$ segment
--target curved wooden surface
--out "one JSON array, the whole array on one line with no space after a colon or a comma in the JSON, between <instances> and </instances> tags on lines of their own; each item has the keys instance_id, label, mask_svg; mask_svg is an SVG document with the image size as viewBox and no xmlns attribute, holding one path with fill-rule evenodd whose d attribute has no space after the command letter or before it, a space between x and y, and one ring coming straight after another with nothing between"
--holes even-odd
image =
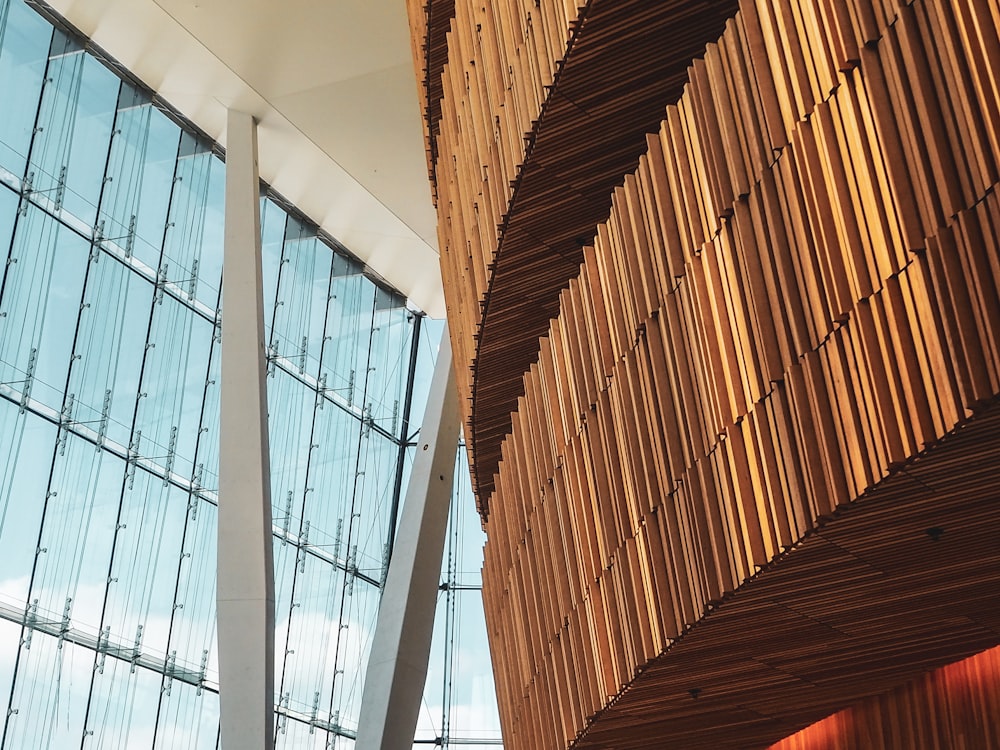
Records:
<instances>
[{"instance_id":1,"label":"curved wooden surface","mask_svg":"<svg viewBox=\"0 0 1000 750\"><path fill-rule=\"evenodd\" d=\"M428 172L433 198L436 202L436 180L437 144L442 116L443 82L442 76L448 55L447 37L455 11L455 0L407 0L411 31L411 44L414 55L414 64L423 106L425 144L428 162Z\"/></svg>"},{"instance_id":2,"label":"curved wooden surface","mask_svg":"<svg viewBox=\"0 0 1000 750\"><path fill-rule=\"evenodd\" d=\"M878 544L885 515L868 528L836 521L852 535L825 550L819 579L784 551L810 539L830 515L866 502L875 488L896 486L913 457L942 440L1000 393L1000 205L996 192L1000 154L993 68L980 66L999 38L991 13L973 1L945 6L934 0L919 0L876 15L867 33L854 19L778 5L746 6L691 70L691 82L612 201L611 216L585 251L581 275L570 282L524 382L490 504L484 586L501 695L501 709L510 747L602 746L642 747L654 737L675 737L684 748L723 742L710 716L687 704L672 715L663 696L717 668L723 679L736 632L751 632L731 684L733 705L754 704L753 693L776 681L781 668L753 668L758 632L774 630L796 653L780 655L791 675L766 721L753 712L727 714L735 748L771 741L853 698L869 683L886 687L929 665L918 656L926 649L937 665L990 645L998 634L963 611L941 631L928 590L957 605L996 582L986 539L968 561L962 590L941 591L931 571L918 568L883 589L850 586L855 570L833 553ZM934 613L924 631L860 619L857 626L878 631L835 649L809 617L782 618L780 607L745 613L740 604L772 564L791 594L798 579L845 616L881 611L871 602L901 586L918 621L923 608ZM965 514L994 533L988 472L940 523L959 524ZM830 651L831 690L808 692L810 662ZM990 431L970 459L996 470L999 445ZM872 676L861 664L880 648L892 656ZM837 51L826 45L831 38L847 39ZM886 553L906 559L905 544ZM944 480L961 486L961 472ZM906 523L905 502L894 509Z\"/></svg>"},{"instance_id":3,"label":"curved wooden surface","mask_svg":"<svg viewBox=\"0 0 1000 750\"><path fill-rule=\"evenodd\" d=\"M597 225L609 215L611 191L634 166L645 147L645 136L656 129L666 105L680 97L689 61L721 33L726 18L736 10L736 2L657 2L614 0L592 0L532 132L503 224L482 309L473 374L470 426L475 483L484 515L500 457L500 444L510 430L510 416L522 391L521 377L538 355L538 339L545 334L550 319L558 313L558 294L579 272L583 246L591 243Z\"/></svg>"},{"instance_id":4,"label":"curved wooden surface","mask_svg":"<svg viewBox=\"0 0 1000 750\"><path fill-rule=\"evenodd\" d=\"M995 596L1000 587L1000 513L994 499L1000 491L1000 406L996 405L867 493L855 503L820 519L815 529L714 606L675 639L661 656L653 658L589 723L572 748L638 748L667 747L715 750L765 747L839 709L1000 643L1000 609Z\"/></svg>"},{"instance_id":5,"label":"curved wooden surface","mask_svg":"<svg viewBox=\"0 0 1000 750\"><path fill-rule=\"evenodd\" d=\"M458 0L449 40L436 174L443 268L477 495L488 532L483 586L506 747L764 747L854 700L998 643L999 507L995 501L1000 457L1000 65L1000 12L975 0L747 0L703 54L665 40L704 45L713 19L683 16L685 3L529 0L469 5Z\"/></svg>"},{"instance_id":6,"label":"curved wooden surface","mask_svg":"<svg viewBox=\"0 0 1000 750\"><path fill-rule=\"evenodd\" d=\"M457 331L456 362L465 382L461 383L475 490L485 516L502 439L510 429L510 415L521 392L521 378L537 354L538 340L558 310L558 294L579 270L583 246L592 240L596 226L608 216L611 191L644 151L646 133L655 130L666 105L679 97L690 59L721 33L726 18L735 12L737 2L605 0L572 3L551 1L502 4L502 8L458 5L449 43L440 118L428 107L431 151L442 238L442 264L452 330ZM429 80L435 82L435 57L426 56ZM431 18L442 12L431 2ZM431 106L438 106L428 86Z\"/></svg>"}]
</instances>

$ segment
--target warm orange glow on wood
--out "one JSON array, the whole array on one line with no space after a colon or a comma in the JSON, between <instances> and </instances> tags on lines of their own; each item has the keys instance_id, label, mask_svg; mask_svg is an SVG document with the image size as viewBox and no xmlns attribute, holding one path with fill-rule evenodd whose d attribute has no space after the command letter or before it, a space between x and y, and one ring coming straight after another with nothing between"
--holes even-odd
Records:
<instances>
[{"instance_id":1,"label":"warm orange glow on wood","mask_svg":"<svg viewBox=\"0 0 1000 750\"><path fill-rule=\"evenodd\" d=\"M1000 648L995 648L938 670L888 693L870 698L821 721L772 746L769 750L872 750L878 748L1000 748Z\"/></svg>"}]
</instances>

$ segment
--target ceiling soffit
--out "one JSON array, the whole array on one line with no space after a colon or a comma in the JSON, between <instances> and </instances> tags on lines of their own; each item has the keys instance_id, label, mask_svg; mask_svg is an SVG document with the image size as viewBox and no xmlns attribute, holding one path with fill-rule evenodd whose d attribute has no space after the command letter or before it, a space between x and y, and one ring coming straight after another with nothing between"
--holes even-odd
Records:
<instances>
[{"instance_id":1,"label":"ceiling soffit","mask_svg":"<svg viewBox=\"0 0 1000 750\"><path fill-rule=\"evenodd\" d=\"M436 219L428 186L419 108L404 3L393 0L340 0L336 3L317 3L310 0L117 0L49 0L49 5L190 120L224 146L227 108L236 108L254 115L259 123L260 177L364 261L373 271L409 297L416 306L436 317L444 314L437 254Z\"/></svg>"}]
</instances>

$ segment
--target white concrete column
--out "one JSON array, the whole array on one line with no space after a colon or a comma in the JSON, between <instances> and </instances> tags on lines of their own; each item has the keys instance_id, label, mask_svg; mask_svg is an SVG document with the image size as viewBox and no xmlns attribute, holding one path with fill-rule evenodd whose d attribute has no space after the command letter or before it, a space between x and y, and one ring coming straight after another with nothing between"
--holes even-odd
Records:
<instances>
[{"instance_id":1,"label":"white concrete column","mask_svg":"<svg viewBox=\"0 0 1000 750\"><path fill-rule=\"evenodd\" d=\"M451 348L446 327L443 335L413 466L382 598L364 685L355 750L409 750L412 746L427 671L452 486L459 427L458 403L453 370Z\"/></svg>"},{"instance_id":2,"label":"white concrete column","mask_svg":"<svg viewBox=\"0 0 1000 750\"><path fill-rule=\"evenodd\" d=\"M224 260L223 264L221 424L217 596L222 750L269 750L273 749L274 645L274 595L266 385L266 344L264 335L256 123L250 115L232 110L228 113L226 164Z\"/></svg>"}]
</instances>

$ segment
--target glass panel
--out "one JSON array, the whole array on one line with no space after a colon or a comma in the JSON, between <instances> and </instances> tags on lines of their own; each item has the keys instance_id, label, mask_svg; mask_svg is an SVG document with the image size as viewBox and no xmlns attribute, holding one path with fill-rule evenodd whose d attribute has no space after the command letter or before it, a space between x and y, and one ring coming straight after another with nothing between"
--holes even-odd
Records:
<instances>
[{"instance_id":1,"label":"glass panel","mask_svg":"<svg viewBox=\"0 0 1000 750\"><path fill-rule=\"evenodd\" d=\"M23 613L27 604L31 572L38 540L56 434L54 425L20 409L5 399L0 399L0 548L4 562L0 566L0 607Z\"/></svg>"},{"instance_id":2,"label":"glass panel","mask_svg":"<svg viewBox=\"0 0 1000 750\"><path fill-rule=\"evenodd\" d=\"M446 675L446 662L449 652L445 630L446 626L446 618L449 602L447 596L439 593L436 604L433 636L421 708L419 715L414 739L422 743L440 740L442 736L445 718L444 705L444 690ZM421 744L415 744L414 748L420 748Z\"/></svg>"},{"instance_id":3,"label":"glass panel","mask_svg":"<svg viewBox=\"0 0 1000 750\"><path fill-rule=\"evenodd\" d=\"M23 178L49 50L52 28L20 0L0 0L0 99L3 103L0 113L0 180L6 170L18 178Z\"/></svg>"},{"instance_id":4,"label":"glass panel","mask_svg":"<svg viewBox=\"0 0 1000 750\"><path fill-rule=\"evenodd\" d=\"M97 658L97 668L94 672L91 703L89 708L83 745L83 749L126 748L133 750L147 750L153 748L153 743L162 677L145 669L135 667L128 662L101 654Z\"/></svg>"},{"instance_id":5,"label":"glass panel","mask_svg":"<svg viewBox=\"0 0 1000 750\"><path fill-rule=\"evenodd\" d=\"M167 656L169 633L188 502L188 494L140 468L127 479L118 528L115 555L112 564L102 638L111 645L126 649L140 644L143 653L162 659Z\"/></svg>"},{"instance_id":6,"label":"glass panel","mask_svg":"<svg viewBox=\"0 0 1000 750\"><path fill-rule=\"evenodd\" d=\"M7 725L6 746L12 748L31 748L39 750L59 750L79 746L83 736L85 716L95 659L94 652L35 630L21 652L21 659L12 698L11 713Z\"/></svg>"},{"instance_id":7,"label":"glass panel","mask_svg":"<svg viewBox=\"0 0 1000 750\"><path fill-rule=\"evenodd\" d=\"M151 104L149 95L123 83L117 105L117 118L112 140L105 187L100 209L99 232L105 239L104 243L116 256L136 259L148 275L155 272L159 265L172 187L180 133L180 129Z\"/></svg>"},{"instance_id":8,"label":"glass panel","mask_svg":"<svg viewBox=\"0 0 1000 750\"><path fill-rule=\"evenodd\" d=\"M304 554L297 578L294 599L289 612L283 613L285 622L279 624L278 633L287 633L287 642L284 675L281 691L283 705L297 714L329 722L329 706L336 665L334 656L339 630L339 618L344 592L345 573L316 556Z\"/></svg>"},{"instance_id":9,"label":"glass panel","mask_svg":"<svg viewBox=\"0 0 1000 750\"><path fill-rule=\"evenodd\" d=\"M337 666L334 683L333 700L333 723L356 732L366 666L368 662L372 636L375 629L380 589L350 575L346 577L345 590L339 620L341 624L334 648Z\"/></svg>"},{"instance_id":10,"label":"glass panel","mask_svg":"<svg viewBox=\"0 0 1000 750\"><path fill-rule=\"evenodd\" d=\"M57 211L61 208L78 221L78 227L85 231L93 227L100 198L118 95L119 81L108 69L81 49L79 44L57 31L53 37L35 137L30 154L29 175L34 200Z\"/></svg>"},{"instance_id":11,"label":"glass panel","mask_svg":"<svg viewBox=\"0 0 1000 750\"><path fill-rule=\"evenodd\" d=\"M209 682L218 684L218 673L216 639L216 603L217 507L207 501L193 499L188 514L178 584L170 642L170 651L177 667L195 672L204 671Z\"/></svg>"},{"instance_id":12,"label":"glass panel","mask_svg":"<svg viewBox=\"0 0 1000 750\"><path fill-rule=\"evenodd\" d=\"M305 498L304 522L309 528L308 538L311 546L320 548L333 559L346 560L348 545L347 539L351 518L351 504L355 489L359 443L362 424L355 416L334 404L322 400L316 412L316 423L313 440L316 447L313 452L309 481L310 491Z\"/></svg>"},{"instance_id":13,"label":"glass panel","mask_svg":"<svg viewBox=\"0 0 1000 750\"><path fill-rule=\"evenodd\" d=\"M308 724L294 718L279 717L278 730L275 737L275 750L327 750L328 732L316 729Z\"/></svg>"},{"instance_id":14,"label":"glass panel","mask_svg":"<svg viewBox=\"0 0 1000 750\"><path fill-rule=\"evenodd\" d=\"M218 307L223 249L224 197L224 165L212 152L209 145L184 132L181 137L174 187L159 273L161 279L170 284L173 291L184 299L200 302L210 312Z\"/></svg>"},{"instance_id":15,"label":"glass panel","mask_svg":"<svg viewBox=\"0 0 1000 750\"><path fill-rule=\"evenodd\" d=\"M262 271L263 301L263 316L266 329L270 329L273 324L275 308L275 300L287 218L286 212L270 200L262 197L261 202Z\"/></svg>"},{"instance_id":16,"label":"glass panel","mask_svg":"<svg viewBox=\"0 0 1000 750\"><path fill-rule=\"evenodd\" d=\"M406 447L403 458L403 469L400 493L399 506L397 513L397 521L402 515L402 509L405 504L407 495L407 491L412 473L413 465L417 450L415 445ZM398 533L398 525L395 533Z\"/></svg>"},{"instance_id":17,"label":"glass panel","mask_svg":"<svg viewBox=\"0 0 1000 750\"><path fill-rule=\"evenodd\" d=\"M98 450L88 441L63 432L54 464L30 597L32 606L41 617L72 622L73 627L96 637L101 622L113 542L125 471L125 461L105 451Z\"/></svg>"},{"instance_id":18,"label":"glass panel","mask_svg":"<svg viewBox=\"0 0 1000 750\"><path fill-rule=\"evenodd\" d=\"M415 740L422 742L437 742L448 747L462 747L463 743L499 745L501 738L481 591L482 544L485 538L475 509L464 447L460 446L456 456L456 473L442 573L443 593L439 595L432 648L424 695L425 710L421 712Z\"/></svg>"},{"instance_id":19,"label":"glass panel","mask_svg":"<svg viewBox=\"0 0 1000 750\"><path fill-rule=\"evenodd\" d=\"M286 534L292 533L297 536L303 533L301 508L306 488L306 473L309 463L313 414L316 401L316 392L277 367L274 375L267 380L269 412L269 440L271 451L271 489L274 524Z\"/></svg>"},{"instance_id":20,"label":"glass panel","mask_svg":"<svg viewBox=\"0 0 1000 750\"><path fill-rule=\"evenodd\" d=\"M318 378L330 282L331 264L334 255L329 248L318 241L315 230L292 219L288 220L274 316L274 326L270 340L271 355L278 357L283 367L294 373Z\"/></svg>"},{"instance_id":21,"label":"glass panel","mask_svg":"<svg viewBox=\"0 0 1000 750\"><path fill-rule=\"evenodd\" d=\"M273 558L275 584L275 703L280 704L284 693L285 669L288 647L289 619L292 608L293 589L299 565L300 550L297 546L274 539Z\"/></svg>"},{"instance_id":22,"label":"glass panel","mask_svg":"<svg viewBox=\"0 0 1000 750\"><path fill-rule=\"evenodd\" d=\"M10 250L10 242L13 232L15 217L19 200L18 195L12 190L0 185L0 256L3 260L5 269L7 268L7 260ZM0 280L7 273L0 271Z\"/></svg>"},{"instance_id":23,"label":"glass panel","mask_svg":"<svg viewBox=\"0 0 1000 750\"><path fill-rule=\"evenodd\" d=\"M450 566L451 576L456 584L465 587L478 587L482 585L483 547L486 541L486 536L482 528L481 520L476 508L465 446L461 444L456 453L456 462L453 495L449 520L449 533L445 564Z\"/></svg>"},{"instance_id":24,"label":"glass panel","mask_svg":"<svg viewBox=\"0 0 1000 750\"><path fill-rule=\"evenodd\" d=\"M31 398L58 412L62 408L64 391L78 315L89 250L89 244L35 207L29 207L18 224L11 252L0 308L0 380L21 394L24 402Z\"/></svg>"},{"instance_id":25,"label":"glass panel","mask_svg":"<svg viewBox=\"0 0 1000 750\"><path fill-rule=\"evenodd\" d=\"M450 679L446 686L450 716L449 729L451 737L465 739L487 739L501 737L489 648L486 637L487 632L480 590L452 591L456 599L451 630L452 642L450 664Z\"/></svg>"},{"instance_id":26,"label":"glass panel","mask_svg":"<svg viewBox=\"0 0 1000 750\"><path fill-rule=\"evenodd\" d=\"M212 324L169 295L158 290L157 302L153 311L136 420L136 435L132 446L139 455L160 467L163 472L189 479L194 475L194 456L200 427L201 413L208 371L208 360L213 331Z\"/></svg>"},{"instance_id":27,"label":"glass panel","mask_svg":"<svg viewBox=\"0 0 1000 750\"><path fill-rule=\"evenodd\" d=\"M374 302L375 286L361 274L362 268L355 262L341 255L334 255L326 329L327 345L324 351L321 373L328 396L349 407L361 409L365 403L364 390L367 378L367 366Z\"/></svg>"},{"instance_id":28,"label":"glass panel","mask_svg":"<svg viewBox=\"0 0 1000 750\"><path fill-rule=\"evenodd\" d=\"M63 409L64 416L96 434L99 441L106 438L124 449L129 447L153 292L153 285L113 258L100 251L91 252L89 269L74 354L75 358L69 380L67 401Z\"/></svg>"},{"instance_id":29,"label":"glass panel","mask_svg":"<svg viewBox=\"0 0 1000 750\"><path fill-rule=\"evenodd\" d=\"M398 445L366 425L362 432L359 472L350 528L350 546L348 550L352 564L356 565L360 573L370 576L377 581L381 581L384 575L385 555L389 529L389 517L392 507L396 465L398 458Z\"/></svg>"},{"instance_id":30,"label":"glass panel","mask_svg":"<svg viewBox=\"0 0 1000 750\"><path fill-rule=\"evenodd\" d=\"M219 694L188 685L175 680L168 691L162 697L156 736L156 750L215 750L217 746L219 714Z\"/></svg>"},{"instance_id":31,"label":"glass panel","mask_svg":"<svg viewBox=\"0 0 1000 750\"><path fill-rule=\"evenodd\" d=\"M208 377L205 388L204 405L198 442L197 460L194 477L194 486L215 493L218 489L220 425L221 369L221 327L217 324L212 327L214 336L210 354Z\"/></svg>"},{"instance_id":32,"label":"glass panel","mask_svg":"<svg viewBox=\"0 0 1000 750\"><path fill-rule=\"evenodd\" d=\"M444 321L424 317L421 322L421 326L418 344L418 357L413 386L412 405L410 415L410 437L418 431L422 423L433 372L445 323Z\"/></svg>"},{"instance_id":33,"label":"glass panel","mask_svg":"<svg viewBox=\"0 0 1000 750\"><path fill-rule=\"evenodd\" d=\"M459 447L456 456L455 481L449 519L448 541L444 563L444 576L448 585L446 623L448 647L444 693L448 713L446 729L449 739L457 741L459 747L462 740L497 741L501 738L498 712L481 590L481 574L485 537L476 508L464 445Z\"/></svg>"},{"instance_id":34,"label":"glass panel","mask_svg":"<svg viewBox=\"0 0 1000 750\"><path fill-rule=\"evenodd\" d=\"M369 355L367 397L367 414L373 422L394 437L399 435L410 363L410 345L413 329L412 322L413 316L405 307L405 300L397 295L383 290L377 290L371 346Z\"/></svg>"},{"instance_id":35,"label":"glass panel","mask_svg":"<svg viewBox=\"0 0 1000 750\"><path fill-rule=\"evenodd\" d=\"M19 649L19 640L21 636L21 625L6 619L0 619L0 706L8 706L14 679L14 671Z\"/></svg>"}]
</instances>

